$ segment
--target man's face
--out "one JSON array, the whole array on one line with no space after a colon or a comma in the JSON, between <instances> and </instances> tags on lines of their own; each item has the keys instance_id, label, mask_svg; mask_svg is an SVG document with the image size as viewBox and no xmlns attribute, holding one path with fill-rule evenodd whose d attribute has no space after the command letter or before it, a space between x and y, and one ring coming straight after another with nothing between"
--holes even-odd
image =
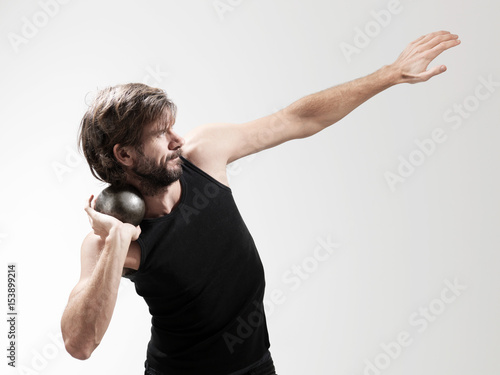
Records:
<instances>
[{"instance_id":1,"label":"man's face","mask_svg":"<svg viewBox=\"0 0 500 375\"><path fill-rule=\"evenodd\" d=\"M166 190L168 186L179 179L182 173L181 165L183 161L178 157L182 155L182 146L184 143L184 139L175 133L172 129L158 122L145 127L142 139L142 145L136 149L136 158L135 163L132 169L134 176L140 183L140 189L143 194L147 196L154 196Z\"/></svg>"}]
</instances>

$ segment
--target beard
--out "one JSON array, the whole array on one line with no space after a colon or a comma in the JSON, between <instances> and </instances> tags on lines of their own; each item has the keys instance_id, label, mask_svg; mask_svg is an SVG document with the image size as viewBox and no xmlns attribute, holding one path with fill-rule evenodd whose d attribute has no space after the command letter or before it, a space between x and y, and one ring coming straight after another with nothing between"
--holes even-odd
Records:
<instances>
[{"instance_id":1,"label":"beard","mask_svg":"<svg viewBox=\"0 0 500 375\"><path fill-rule=\"evenodd\" d=\"M179 179L182 174L182 160L178 157L182 155L181 148L169 157L157 164L154 160L148 158L143 153L139 151L140 156L135 167L132 170L135 176L134 177L139 181L141 193L146 196L153 196L165 191L171 184ZM176 157L177 157L174 163L169 163L174 165L168 165L168 161Z\"/></svg>"}]
</instances>

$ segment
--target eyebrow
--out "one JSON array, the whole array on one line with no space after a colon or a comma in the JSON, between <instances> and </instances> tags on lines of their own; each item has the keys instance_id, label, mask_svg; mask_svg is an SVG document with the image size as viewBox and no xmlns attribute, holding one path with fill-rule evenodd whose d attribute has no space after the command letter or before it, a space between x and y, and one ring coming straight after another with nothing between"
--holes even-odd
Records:
<instances>
[{"instance_id":1,"label":"eyebrow","mask_svg":"<svg viewBox=\"0 0 500 375\"><path fill-rule=\"evenodd\" d=\"M172 124L162 123L162 124L158 126L153 130L151 132L152 136L153 135L159 134L169 129L173 128L174 124Z\"/></svg>"}]
</instances>

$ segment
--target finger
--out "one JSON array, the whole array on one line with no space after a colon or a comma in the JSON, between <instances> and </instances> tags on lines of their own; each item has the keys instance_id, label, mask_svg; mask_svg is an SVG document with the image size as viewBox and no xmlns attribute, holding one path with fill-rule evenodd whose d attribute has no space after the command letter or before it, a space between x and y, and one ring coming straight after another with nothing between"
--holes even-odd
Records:
<instances>
[{"instance_id":1,"label":"finger","mask_svg":"<svg viewBox=\"0 0 500 375\"><path fill-rule=\"evenodd\" d=\"M437 37L444 36L451 34L449 31L438 31L431 33L424 36L416 45L418 46L422 46Z\"/></svg>"},{"instance_id":2,"label":"finger","mask_svg":"<svg viewBox=\"0 0 500 375\"><path fill-rule=\"evenodd\" d=\"M426 37L426 35L423 35L421 36L417 39L410 43L411 45L419 43L422 39Z\"/></svg>"},{"instance_id":3,"label":"finger","mask_svg":"<svg viewBox=\"0 0 500 375\"><path fill-rule=\"evenodd\" d=\"M91 213L92 208L90 206L90 200L93 198L91 197L86 203L84 209L88 216L87 216L90 224L92 227L93 223L92 212Z\"/></svg>"},{"instance_id":4,"label":"finger","mask_svg":"<svg viewBox=\"0 0 500 375\"><path fill-rule=\"evenodd\" d=\"M443 52L453 47L458 46L461 42L461 41L457 39L453 39L445 42L443 42L437 45L427 52L429 60L430 62Z\"/></svg>"},{"instance_id":5,"label":"finger","mask_svg":"<svg viewBox=\"0 0 500 375\"><path fill-rule=\"evenodd\" d=\"M434 38L438 36L450 34L450 32L448 31L440 30L442 31L433 32L423 36L419 41L417 44L421 45L426 43Z\"/></svg>"},{"instance_id":6,"label":"finger","mask_svg":"<svg viewBox=\"0 0 500 375\"><path fill-rule=\"evenodd\" d=\"M94 205L92 201L94 196L92 195L91 195L84 209L89 216L89 218L94 218L96 214L96 212L93 206L95 206L95 202Z\"/></svg>"},{"instance_id":7,"label":"finger","mask_svg":"<svg viewBox=\"0 0 500 375\"><path fill-rule=\"evenodd\" d=\"M426 81L431 78L446 71L447 69L445 65L439 65L435 67L420 74L419 73L419 77L422 81Z\"/></svg>"},{"instance_id":8,"label":"finger","mask_svg":"<svg viewBox=\"0 0 500 375\"><path fill-rule=\"evenodd\" d=\"M90 207L91 201L93 197L92 195L88 200L85 201L84 209L87 213L88 215L88 208Z\"/></svg>"},{"instance_id":9,"label":"finger","mask_svg":"<svg viewBox=\"0 0 500 375\"><path fill-rule=\"evenodd\" d=\"M89 206L88 206L84 208L85 211L89 217L89 219L93 219L94 215L95 215L95 211Z\"/></svg>"},{"instance_id":10,"label":"finger","mask_svg":"<svg viewBox=\"0 0 500 375\"><path fill-rule=\"evenodd\" d=\"M435 47L440 45L440 44L458 40L458 35L454 34L447 34L445 35L437 36L432 39L426 43L421 46L425 50L429 50L434 48Z\"/></svg>"},{"instance_id":11,"label":"finger","mask_svg":"<svg viewBox=\"0 0 500 375\"><path fill-rule=\"evenodd\" d=\"M88 200L86 200L84 208L90 207L91 205L92 200L94 196L92 194Z\"/></svg>"}]
</instances>

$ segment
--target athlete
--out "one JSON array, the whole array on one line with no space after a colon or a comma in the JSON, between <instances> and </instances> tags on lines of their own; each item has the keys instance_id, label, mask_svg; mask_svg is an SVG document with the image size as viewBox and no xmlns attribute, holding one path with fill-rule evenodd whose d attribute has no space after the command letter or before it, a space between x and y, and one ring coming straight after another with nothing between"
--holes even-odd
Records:
<instances>
[{"instance_id":1,"label":"athlete","mask_svg":"<svg viewBox=\"0 0 500 375\"><path fill-rule=\"evenodd\" d=\"M70 295L60 323L66 348L74 358L87 359L100 343L109 325L114 309L121 277L129 278L148 305L152 318L151 338L146 353L145 374L188 375L218 374L223 375L276 374L269 349L270 345L263 305L265 280L263 268L256 247L235 205L226 173L226 165L245 156L276 146L290 140L309 137L335 123L376 94L396 84L423 82L445 71L444 64L427 70L430 63L444 51L461 44L457 36L445 30L424 35L408 45L395 62L365 77L306 96L274 114L242 124L220 123L207 124L194 129L183 138L174 129L176 106L162 90L141 84L126 84L102 89L82 119L80 130L80 142L93 176L112 185L132 184L142 192L146 205L145 219L136 227L94 210L93 195L85 206L92 228L81 246L81 276Z\"/></svg>"}]
</instances>

